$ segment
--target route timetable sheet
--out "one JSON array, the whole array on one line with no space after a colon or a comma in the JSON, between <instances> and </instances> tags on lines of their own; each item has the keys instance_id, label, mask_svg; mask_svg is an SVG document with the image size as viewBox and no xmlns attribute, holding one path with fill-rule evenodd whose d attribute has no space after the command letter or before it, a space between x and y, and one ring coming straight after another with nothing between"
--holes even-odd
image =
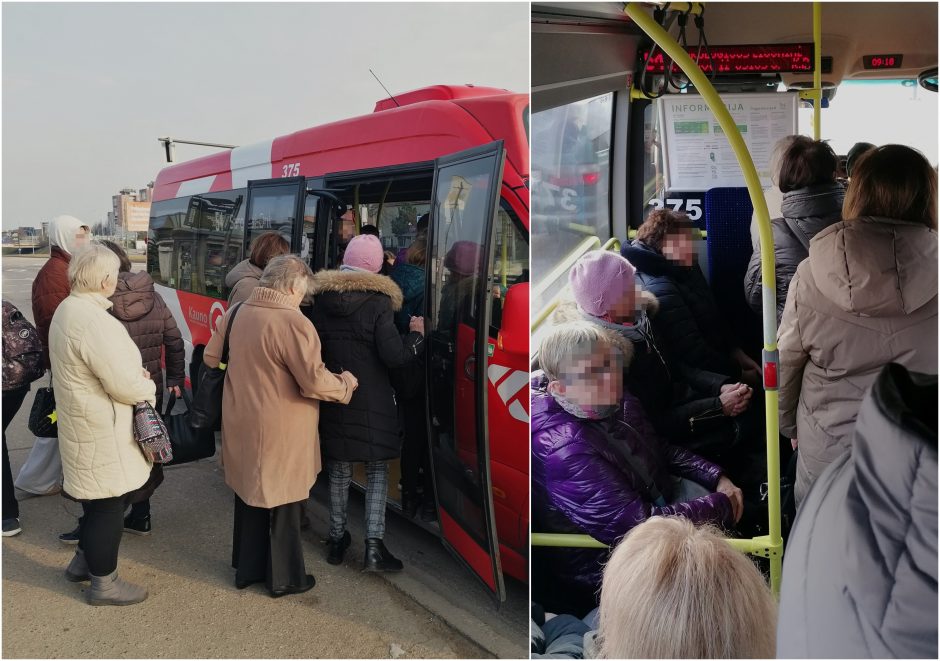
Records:
<instances>
[{"instance_id":1,"label":"route timetable sheet","mask_svg":"<svg viewBox=\"0 0 940 661\"><path fill-rule=\"evenodd\" d=\"M666 166L666 185L668 189L703 191L716 187L745 187L743 174L733 151L717 120L701 96L688 94L666 96L657 100ZM722 97L748 148L764 188L771 185L769 162L774 144L780 139L797 132L797 113L798 95L794 93L729 94Z\"/></svg>"}]
</instances>

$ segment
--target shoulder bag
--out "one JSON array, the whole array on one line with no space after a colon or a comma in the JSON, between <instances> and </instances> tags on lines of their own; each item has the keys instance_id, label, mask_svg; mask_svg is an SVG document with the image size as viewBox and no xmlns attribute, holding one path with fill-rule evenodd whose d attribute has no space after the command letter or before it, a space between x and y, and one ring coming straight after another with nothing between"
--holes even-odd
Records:
<instances>
[{"instance_id":1,"label":"shoulder bag","mask_svg":"<svg viewBox=\"0 0 940 661\"><path fill-rule=\"evenodd\" d=\"M209 430L214 431L221 428L222 410L222 399L225 374L229 356L229 337L236 316L242 304L240 303L233 308L227 324L219 366L215 368L208 368L203 361L200 368L198 389L194 394L192 406L190 410L190 423L196 430Z\"/></svg>"}]
</instances>

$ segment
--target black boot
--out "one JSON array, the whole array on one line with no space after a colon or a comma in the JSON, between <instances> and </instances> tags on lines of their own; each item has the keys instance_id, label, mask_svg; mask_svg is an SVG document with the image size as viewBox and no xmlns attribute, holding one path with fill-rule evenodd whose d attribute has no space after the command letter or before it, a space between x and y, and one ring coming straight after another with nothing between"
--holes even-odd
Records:
<instances>
[{"instance_id":1,"label":"black boot","mask_svg":"<svg viewBox=\"0 0 940 661\"><path fill-rule=\"evenodd\" d=\"M417 514L420 501L418 495L410 491L403 491L401 505L403 515L412 520Z\"/></svg>"},{"instance_id":2,"label":"black boot","mask_svg":"<svg viewBox=\"0 0 940 661\"><path fill-rule=\"evenodd\" d=\"M368 572L396 572L403 570L403 563L394 557L387 549L381 539L374 538L370 538L365 541L366 547L364 561L363 571Z\"/></svg>"},{"instance_id":3,"label":"black boot","mask_svg":"<svg viewBox=\"0 0 940 661\"><path fill-rule=\"evenodd\" d=\"M329 564L336 565L342 564L345 552L351 543L351 537L349 532L345 531L342 537L338 539L330 537L327 542L328 550L327 561Z\"/></svg>"}]
</instances>

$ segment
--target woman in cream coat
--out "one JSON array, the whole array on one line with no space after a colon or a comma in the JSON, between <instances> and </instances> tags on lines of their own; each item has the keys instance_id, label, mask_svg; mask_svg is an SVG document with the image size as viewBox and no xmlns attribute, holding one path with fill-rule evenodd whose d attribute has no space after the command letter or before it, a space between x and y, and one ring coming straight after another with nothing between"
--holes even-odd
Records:
<instances>
[{"instance_id":1,"label":"woman in cream coat","mask_svg":"<svg viewBox=\"0 0 940 661\"><path fill-rule=\"evenodd\" d=\"M91 579L91 588L86 594L89 603L95 605L126 605L143 601L147 596L146 589L122 581L117 574L117 560L122 531L126 495L142 486L149 477L151 465L135 442L132 429L134 404L144 401L155 404L155 385L143 367L140 353L121 323L107 312L112 304L108 299L115 291L119 266L118 256L103 246L94 245L74 256L69 265L68 276L71 293L57 308L50 327L49 342L58 417L59 445L63 467L65 493L82 503L84 513L78 549L66 572L66 578L75 582Z\"/></svg>"}]
</instances>

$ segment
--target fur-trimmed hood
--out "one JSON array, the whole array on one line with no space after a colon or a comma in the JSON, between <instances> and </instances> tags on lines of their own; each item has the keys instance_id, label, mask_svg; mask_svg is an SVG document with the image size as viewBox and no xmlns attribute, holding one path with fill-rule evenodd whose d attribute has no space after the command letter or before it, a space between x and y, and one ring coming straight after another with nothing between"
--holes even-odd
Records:
<instances>
[{"instance_id":1,"label":"fur-trimmed hood","mask_svg":"<svg viewBox=\"0 0 940 661\"><path fill-rule=\"evenodd\" d=\"M317 297L315 304L328 305L336 314L350 314L375 294L387 296L390 300L393 312L400 310L403 302L403 295L399 286L387 276L361 271L324 270L315 274L309 292L311 296ZM334 297L323 297L329 293L338 294Z\"/></svg>"},{"instance_id":2,"label":"fur-trimmed hood","mask_svg":"<svg viewBox=\"0 0 940 661\"><path fill-rule=\"evenodd\" d=\"M576 302L570 298L566 298L561 301L553 312L550 318L553 323L557 324L586 319L585 314L579 310ZM659 310L659 300L650 292L644 290L641 292L642 306L649 318L655 317Z\"/></svg>"}]
</instances>

